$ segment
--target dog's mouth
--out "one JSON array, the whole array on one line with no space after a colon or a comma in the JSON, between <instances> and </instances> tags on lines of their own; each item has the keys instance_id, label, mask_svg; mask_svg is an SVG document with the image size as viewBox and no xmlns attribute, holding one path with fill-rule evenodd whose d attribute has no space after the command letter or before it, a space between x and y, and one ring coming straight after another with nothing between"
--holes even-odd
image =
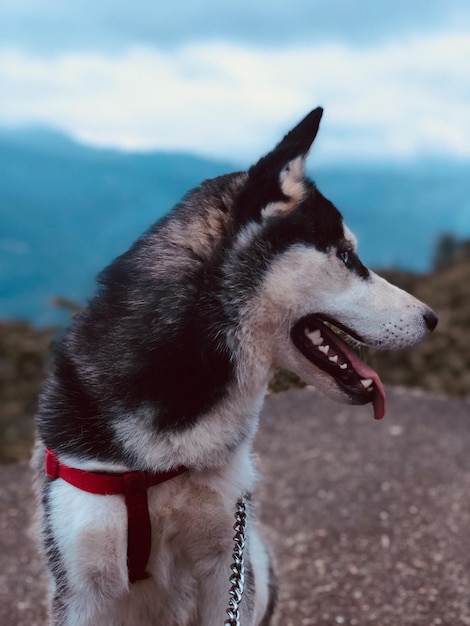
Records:
<instances>
[{"instance_id":1,"label":"dog's mouth","mask_svg":"<svg viewBox=\"0 0 470 626\"><path fill-rule=\"evenodd\" d=\"M291 331L291 337L295 346L311 363L325 372L334 379L339 387L346 392L352 404L365 404L369 402L373 402L375 419L381 419L385 413L385 394L383 386L378 374L364 361L359 356L345 341L361 342L361 338L343 325L329 318L317 316L312 314L302 318L293 327ZM346 339L340 338L339 333Z\"/></svg>"}]
</instances>

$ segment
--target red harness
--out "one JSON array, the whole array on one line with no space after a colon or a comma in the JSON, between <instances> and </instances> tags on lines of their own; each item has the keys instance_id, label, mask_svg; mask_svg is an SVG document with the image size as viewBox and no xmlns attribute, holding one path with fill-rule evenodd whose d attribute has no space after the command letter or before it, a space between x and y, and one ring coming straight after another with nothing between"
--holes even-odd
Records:
<instances>
[{"instance_id":1,"label":"red harness","mask_svg":"<svg viewBox=\"0 0 470 626\"><path fill-rule=\"evenodd\" d=\"M148 507L147 494L147 488L157 485L188 471L186 467L178 467L167 472L153 473L141 471L136 471L110 475L87 471L70 467L60 462L54 452L47 448L46 453L45 470L48 477L53 480L60 478L79 489L90 493L102 495L124 495L126 504L128 524L127 559L129 579L130 583L148 578L149 574L145 571L150 553L151 545L151 525Z\"/></svg>"}]
</instances>

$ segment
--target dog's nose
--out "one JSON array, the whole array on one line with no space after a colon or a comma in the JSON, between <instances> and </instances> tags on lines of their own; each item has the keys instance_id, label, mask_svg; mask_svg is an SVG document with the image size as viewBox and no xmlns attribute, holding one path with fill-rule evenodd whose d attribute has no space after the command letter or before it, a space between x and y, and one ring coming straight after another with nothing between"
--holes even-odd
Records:
<instances>
[{"instance_id":1,"label":"dog's nose","mask_svg":"<svg viewBox=\"0 0 470 626\"><path fill-rule=\"evenodd\" d=\"M427 309L425 313L423 315L424 319L429 330L432 331L436 328L438 322L438 318L435 314L431 309Z\"/></svg>"}]
</instances>

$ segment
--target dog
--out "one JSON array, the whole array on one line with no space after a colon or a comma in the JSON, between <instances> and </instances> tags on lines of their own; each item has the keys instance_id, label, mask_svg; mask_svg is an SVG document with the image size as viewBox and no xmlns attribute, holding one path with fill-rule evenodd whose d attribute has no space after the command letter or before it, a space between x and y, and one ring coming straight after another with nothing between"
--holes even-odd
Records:
<instances>
[{"instance_id":1,"label":"dog","mask_svg":"<svg viewBox=\"0 0 470 626\"><path fill-rule=\"evenodd\" d=\"M78 315L56 349L54 364L40 399L37 420L38 439L33 459L40 504L41 540L51 579L51 623L56 626L219 626L227 619L233 545L234 515L240 498L245 497L247 534L243 556L245 584L237 615L226 622L252 626L268 625L273 611L274 590L271 560L260 531L250 497L257 477L251 449L268 383L277 367L285 368L338 401L354 404L371 403L377 420L385 413L385 393L378 374L356 354L345 334L356 342L386 350L414 345L435 327L438 319L429 307L367 269L358 258L355 237L343 222L341 214L306 175L305 160L317 134L323 110L317 107L249 170L204 181L100 274L97 294Z\"/></svg>"}]
</instances>

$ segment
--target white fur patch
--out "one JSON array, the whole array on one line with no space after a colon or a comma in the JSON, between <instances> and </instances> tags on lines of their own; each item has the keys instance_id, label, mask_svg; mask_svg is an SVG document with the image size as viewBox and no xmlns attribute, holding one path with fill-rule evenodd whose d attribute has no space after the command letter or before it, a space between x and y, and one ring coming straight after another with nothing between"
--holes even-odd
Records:
<instances>
[{"instance_id":1,"label":"white fur patch","mask_svg":"<svg viewBox=\"0 0 470 626\"><path fill-rule=\"evenodd\" d=\"M310 314L322 314L336 320L357 333L368 345L383 349L395 349L410 346L421 340L428 331L423 315L428 308L417 299L373 273L365 280L352 271L347 270L334 250L324 253L311 246L298 243L285 252L272 263L259 293L244 313L246 317L243 326L252 330L243 344L247 353L253 352L252 359L261 354L261 360L273 362L295 373L307 383L320 389L337 400L346 400L344 391L340 391L333 378L307 360L293 345L290 335L291 328L301 318ZM355 244L355 239L351 232L346 230L345 234L350 242Z\"/></svg>"},{"instance_id":2,"label":"white fur patch","mask_svg":"<svg viewBox=\"0 0 470 626\"><path fill-rule=\"evenodd\" d=\"M357 248L357 239L353 232L348 228L346 224L343 223L343 227L344 235L345 239L351 243L353 249L356 250Z\"/></svg>"},{"instance_id":3,"label":"white fur patch","mask_svg":"<svg viewBox=\"0 0 470 626\"><path fill-rule=\"evenodd\" d=\"M262 217L266 219L274 216L286 214L298 205L302 201L305 196L305 156L300 156L289 162L280 174L279 181L280 187L284 195L288 197L287 201L274 202L270 203L262 209Z\"/></svg>"},{"instance_id":4,"label":"white fur patch","mask_svg":"<svg viewBox=\"0 0 470 626\"><path fill-rule=\"evenodd\" d=\"M250 221L238 234L233 246L235 251L239 251L249 245L260 231L262 227L258 222Z\"/></svg>"},{"instance_id":5,"label":"white fur patch","mask_svg":"<svg viewBox=\"0 0 470 626\"><path fill-rule=\"evenodd\" d=\"M152 548L147 568L152 577L129 586L126 560L127 546L127 515L123 497L94 495L79 490L58 478L51 487L50 518L55 539L67 571L67 582L70 592L64 626L115 626L120 623L129 626L151 626L155 624L200 624L218 626L224 622L228 595L235 503L242 492L252 490L256 476L251 455L252 442L250 438L226 456L224 467L190 472L148 490L148 504L152 527ZM266 609L269 565L267 555L254 521L250 519L246 553L253 565L256 576L255 610L258 620ZM242 604L243 623L254 625L253 616L244 614L246 607Z\"/></svg>"}]
</instances>

